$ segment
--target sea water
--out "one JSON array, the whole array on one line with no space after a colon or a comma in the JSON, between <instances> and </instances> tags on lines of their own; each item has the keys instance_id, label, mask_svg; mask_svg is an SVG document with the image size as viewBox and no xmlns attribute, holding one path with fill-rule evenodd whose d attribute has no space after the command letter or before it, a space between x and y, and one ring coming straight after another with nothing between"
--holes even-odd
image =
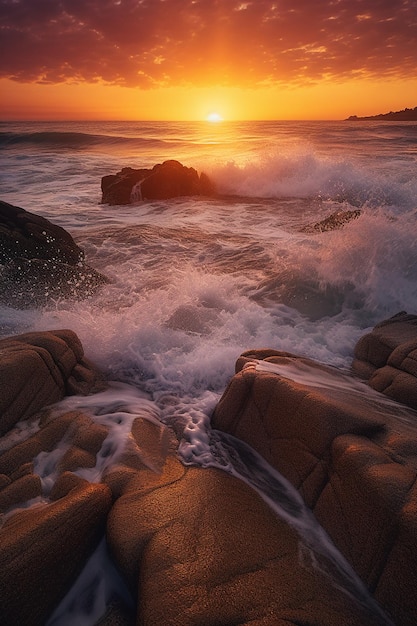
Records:
<instances>
[{"instance_id":1,"label":"sea water","mask_svg":"<svg viewBox=\"0 0 417 626\"><path fill-rule=\"evenodd\" d=\"M80 406L100 421L115 425L122 413L125 426L138 413L163 421L182 433L181 452L185 462L221 466L250 480L260 471L242 467L237 443L210 431L210 415L233 373L235 360L244 350L266 347L302 355L344 370L351 364L355 342L376 323L401 311L417 313L417 125L411 122L248 122L194 123L134 122L0 123L1 171L1 199L47 218L68 230L85 253L88 263L111 279L93 297L79 301L57 299L44 308L16 309L0 305L0 336L30 331L70 328L80 337L86 353L113 382L107 396L68 399L67 406ZM208 175L216 186L217 196L134 202L126 207L101 205L100 178L126 167L149 167L173 158ZM311 227L333 213L360 210L360 215L340 229L320 231ZM54 463L38 461L37 470L46 484L54 479ZM123 429L110 428L115 461L123 443ZM278 478L263 466L261 493ZM113 455L107 457L87 478L98 481ZM71 623L68 606L53 624Z\"/></svg>"}]
</instances>

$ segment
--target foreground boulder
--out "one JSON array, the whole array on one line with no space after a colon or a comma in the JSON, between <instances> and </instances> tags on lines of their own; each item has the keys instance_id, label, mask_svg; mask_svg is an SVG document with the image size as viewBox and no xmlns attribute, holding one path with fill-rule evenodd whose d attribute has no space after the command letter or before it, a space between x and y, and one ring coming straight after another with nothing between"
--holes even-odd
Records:
<instances>
[{"instance_id":1,"label":"foreground boulder","mask_svg":"<svg viewBox=\"0 0 417 626\"><path fill-rule=\"evenodd\" d=\"M103 484L92 484L72 473L76 470L95 467L96 458L108 435L107 429L79 411L72 411L56 416L46 408L66 395L91 393L102 389L105 384L101 375L85 357L81 343L71 330L28 333L0 340L0 432L2 436L0 454L0 623L33 626L46 623L47 618L68 591L104 532L106 518L112 503L110 488ZM18 421L20 428L12 429Z\"/></svg>"},{"instance_id":2,"label":"foreground boulder","mask_svg":"<svg viewBox=\"0 0 417 626\"><path fill-rule=\"evenodd\" d=\"M214 191L213 185L204 173L199 174L194 168L186 167L174 159L156 165L151 169L142 169L124 168L116 174L103 177L101 182L102 196L102 202L112 205L121 204L128 204L134 201L144 200L165 199L182 196L213 195Z\"/></svg>"},{"instance_id":3,"label":"foreground boulder","mask_svg":"<svg viewBox=\"0 0 417 626\"><path fill-rule=\"evenodd\" d=\"M101 373L85 358L82 345L75 333L69 330L58 330L28 333L0 340L0 435L5 433L18 422L33 415L45 406L61 400L65 395L80 394L87 394L103 388L104 383Z\"/></svg>"},{"instance_id":4,"label":"foreground boulder","mask_svg":"<svg viewBox=\"0 0 417 626\"><path fill-rule=\"evenodd\" d=\"M2 201L0 201L0 282L2 286L0 293L0 303L21 308L32 305L39 306L59 297L81 298L91 296L107 279L101 274L86 264L84 254L68 232L44 218Z\"/></svg>"},{"instance_id":5,"label":"foreground boulder","mask_svg":"<svg viewBox=\"0 0 417 626\"><path fill-rule=\"evenodd\" d=\"M231 434L248 443L296 487L321 524L375 597L393 618L394 623L409 626L414 625L417 612L417 566L414 556L417 552L417 413L389 400L353 378L304 358L281 352L262 350L244 353L237 363L237 372L215 410L212 420L213 427ZM378 366L398 349L403 355L403 343L412 342L417 330L413 316L403 317L376 328L376 337L368 338L367 356L379 353Z\"/></svg>"},{"instance_id":6,"label":"foreground boulder","mask_svg":"<svg viewBox=\"0 0 417 626\"><path fill-rule=\"evenodd\" d=\"M159 476L145 469L126 476L121 494L109 514L107 536L114 559L129 585L133 595L139 599L137 623L158 626L179 626L231 624L261 624L271 626L310 623L332 626L336 623L357 626L388 623L374 606L363 605L340 588L341 582L324 574L325 562L319 554L309 559L307 548L305 558L300 561L300 537L287 523L277 517L256 493L244 483L220 470L185 467L170 453ZM122 481L120 470L108 478L114 489Z\"/></svg>"},{"instance_id":7,"label":"foreground boulder","mask_svg":"<svg viewBox=\"0 0 417 626\"><path fill-rule=\"evenodd\" d=\"M93 366L86 361L79 340L70 330L20 335L0 341L3 368L0 372L0 416L3 420L0 459L0 624L45 624L106 529L111 554L135 601L134 611L115 600L99 624L109 626L119 623L186 626L230 624L276 626L307 624L351 626L414 625L417 606L415 590L417 583L417 414L340 371L288 353L266 350L244 352L237 362L236 373L215 410L212 420L214 427L248 442L299 491L290 515L278 516L250 486L220 469L184 466L177 457L178 441L174 431L157 419L153 406L128 422L126 445L100 475L95 460L108 458L112 446L109 427L118 423L119 402L114 403L115 420L101 422L77 410L61 413L46 406L69 393L92 393L103 384ZM319 528L301 501L300 495L369 590L347 582L328 555L309 540ZM413 336L413 315L390 322L389 354ZM13 425L17 418L27 420L26 440ZM75 473L82 467L82 475L102 482L91 484ZM301 532L295 531L294 518L304 521ZM29 387L12 386L20 375ZM238 455L244 444L229 440ZM250 466L251 451L240 457ZM390 616L382 614L378 601Z\"/></svg>"},{"instance_id":8,"label":"foreground boulder","mask_svg":"<svg viewBox=\"0 0 417 626\"><path fill-rule=\"evenodd\" d=\"M52 503L41 505L31 510L17 512L4 523L0 530L0 554L1 558L0 579L0 623L5 624L21 624L27 626L38 626L45 623L47 618L58 603L64 596L75 579L102 535L104 523L111 504L110 490L104 484L92 484L71 474L67 474L57 483L51 496Z\"/></svg>"},{"instance_id":9,"label":"foreground boulder","mask_svg":"<svg viewBox=\"0 0 417 626\"><path fill-rule=\"evenodd\" d=\"M353 363L353 369L360 376L366 379L371 387L398 401L417 409L417 316L402 312L376 325L372 331L361 338L355 347L355 359Z\"/></svg>"}]
</instances>

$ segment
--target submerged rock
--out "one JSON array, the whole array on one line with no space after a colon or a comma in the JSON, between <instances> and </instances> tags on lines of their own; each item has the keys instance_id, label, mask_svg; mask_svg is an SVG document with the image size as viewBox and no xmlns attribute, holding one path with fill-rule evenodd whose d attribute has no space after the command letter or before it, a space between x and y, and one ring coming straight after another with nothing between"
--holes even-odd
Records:
<instances>
[{"instance_id":1,"label":"submerged rock","mask_svg":"<svg viewBox=\"0 0 417 626\"><path fill-rule=\"evenodd\" d=\"M342 286L327 284L322 284L317 276L306 277L300 272L283 270L278 272L259 283L250 295L251 299L262 305L279 302L296 310L314 321L327 316L334 316L341 312L345 303L353 302L353 285L348 283Z\"/></svg>"},{"instance_id":2,"label":"submerged rock","mask_svg":"<svg viewBox=\"0 0 417 626\"><path fill-rule=\"evenodd\" d=\"M354 219L357 219L361 214L361 210L347 210L345 211L341 210L331 214L331 215L319 222L313 225L304 227L301 231L309 233L318 232L324 232L341 228Z\"/></svg>"},{"instance_id":3,"label":"submerged rock","mask_svg":"<svg viewBox=\"0 0 417 626\"><path fill-rule=\"evenodd\" d=\"M42 306L53 300L60 298L85 298L90 296L103 284L108 281L106 277L86 264L84 253L67 231L44 218L2 201L0 201L0 281L3 287L0 291L0 303L19 308L31 306Z\"/></svg>"},{"instance_id":4,"label":"submerged rock","mask_svg":"<svg viewBox=\"0 0 417 626\"><path fill-rule=\"evenodd\" d=\"M125 204L140 200L168 199L181 196L214 195L214 188L208 177L203 173L199 174L194 168L186 167L174 160L169 160L155 166L151 169L135 169L128 167L113 175L104 176L101 182L102 202L112 205Z\"/></svg>"}]
</instances>

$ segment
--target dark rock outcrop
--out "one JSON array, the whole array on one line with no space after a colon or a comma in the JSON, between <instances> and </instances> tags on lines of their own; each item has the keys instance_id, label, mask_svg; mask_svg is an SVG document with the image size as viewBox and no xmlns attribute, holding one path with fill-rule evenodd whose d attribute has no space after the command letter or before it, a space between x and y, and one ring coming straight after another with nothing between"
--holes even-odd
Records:
<instances>
[{"instance_id":1,"label":"dark rock outcrop","mask_svg":"<svg viewBox=\"0 0 417 626\"><path fill-rule=\"evenodd\" d=\"M166 199L182 196L213 195L214 191L213 185L204 173L199 174L194 168L186 167L174 160L169 160L155 166L151 169L143 169L124 168L116 174L103 177L101 182L102 202L112 205L130 204L132 201Z\"/></svg>"},{"instance_id":2,"label":"dark rock outcrop","mask_svg":"<svg viewBox=\"0 0 417 626\"><path fill-rule=\"evenodd\" d=\"M44 218L2 201L0 201L0 281L2 285L0 292L0 303L20 308L28 306L40 306L60 297L84 298L93 294L107 279L101 274L86 264L84 253L66 230Z\"/></svg>"},{"instance_id":3,"label":"dark rock outcrop","mask_svg":"<svg viewBox=\"0 0 417 626\"><path fill-rule=\"evenodd\" d=\"M0 263L3 264L16 259L42 259L72 265L76 265L84 262L84 254L67 231L44 218L13 205L0 201Z\"/></svg>"},{"instance_id":4,"label":"dark rock outcrop","mask_svg":"<svg viewBox=\"0 0 417 626\"><path fill-rule=\"evenodd\" d=\"M380 120L385 121L417 121L417 107L414 107L414 109L406 108L402 110L393 112L393 111L388 112L388 113L372 115L373 116L358 117L357 115L353 115L346 119L349 121L375 120L378 121Z\"/></svg>"}]
</instances>

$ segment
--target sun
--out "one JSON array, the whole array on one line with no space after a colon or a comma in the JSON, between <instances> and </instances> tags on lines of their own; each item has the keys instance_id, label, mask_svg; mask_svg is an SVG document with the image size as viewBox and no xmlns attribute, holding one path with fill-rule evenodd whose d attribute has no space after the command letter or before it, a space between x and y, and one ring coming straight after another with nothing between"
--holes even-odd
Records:
<instances>
[{"instance_id":1,"label":"sun","mask_svg":"<svg viewBox=\"0 0 417 626\"><path fill-rule=\"evenodd\" d=\"M216 112L212 112L207 116L206 120L209 122L215 123L223 121L223 117L218 113Z\"/></svg>"}]
</instances>

